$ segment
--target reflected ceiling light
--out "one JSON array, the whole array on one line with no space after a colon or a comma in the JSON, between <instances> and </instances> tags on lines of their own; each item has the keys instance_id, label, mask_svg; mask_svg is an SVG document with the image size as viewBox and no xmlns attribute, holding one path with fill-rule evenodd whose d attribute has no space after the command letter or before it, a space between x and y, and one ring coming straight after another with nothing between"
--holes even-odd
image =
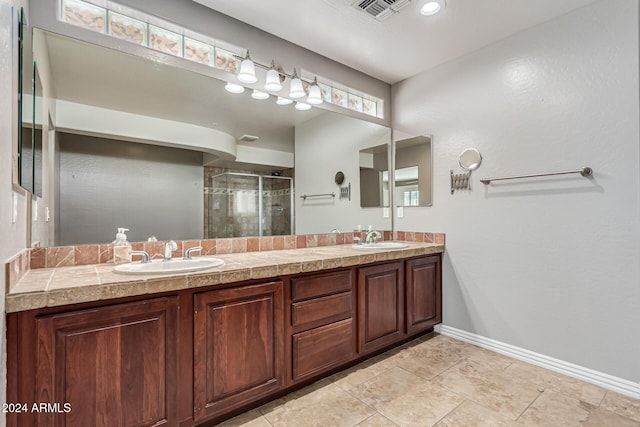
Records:
<instances>
[{"instance_id":1,"label":"reflected ceiling light","mask_svg":"<svg viewBox=\"0 0 640 427\"><path fill-rule=\"evenodd\" d=\"M287 98L285 98L278 96L276 102L276 104L281 105L288 105L292 103L293 103L293 101Z\"/></svg>"},{"instance_id":2,"label":"reflected ceiling light","mask_svg":"<svg viewBox=\"0 0 640 427\"><path fill-rule=\"evenodd\" d=\"M422 15L429 16L434 15L444 9L446 5L445 0L428 0L424 2L420 8L420 12Z\"/></svg>"},{"instance_id":3,"label":"reflected ceiling light","mask_svg":"<svg viewBox=\"0 0 640 427\"><path fill-rule=\"evenodd\" d=\"M281 83L284 78L282 75L282 81L280 72L276 68L275 63L272 59L271 67L266 74L266 78L265 82L264 89L271 92L276 92L281 91L283 87Z\"/></svg>"},{"instance_id":4,"label":"reflected ceiling light","mask_svg":"<svg viewBox=\"0 0 640 427\"><path fill-rule=\"evenodd\" d=\"M270 96L269 94L261 91L257 90L254 89L251 95L252 98L259 100L264 100L269 98Z\"/></svg>"},{"instance_id":5,"label":"reflected ceiling light","mask_svg":"<svg viewBox=\"0 0 640 427\"><path fill-rule=\"evenodd\" d=\"M302 82L297 73L296 69L294 67L292 78L290 84L290 88L289 97L294 99L303 98L306 94L304 90Z\"/></svg>"},{"instance_id":6,"label":"reflected ceiling light","mask_svg":"<svg viewBox=\"0 0 640 427\"><path fill-rule=\"evenodd\" d=\"M247 49L247 53L240 66L240 70L237 77L239 81L249 84L255 83L258 80L255 73L255 66L253 62L250 57L249 51Z\"/></svg>"},{"instance_id":7,"label":"reflected ceiling light","mask_svg":"<svg viewBox=\"0 0 640 427\"><path fill-rule=\"evenodd\" d=\"M245 88L242 86L234 83L228 82L225 86L225 90L226 90L231 93L239 94L244 92Z\"/></svg>"},{"instance_id":8,"label":"reflected ceiling light","mask_svg":"<svg viewBox=\"0 0 640 427\"><path fill-rule=\"evenodd\" d=\"M323 103L322 95L321 90L317 82L317 77L314 77L313 83L309 88L309 93L307 99L307 103L314 105L319 105Z\"/></svg>"},{"instance_id":9,"label":"reflected ceiling light","mask_svg":"<svg viewBox=\"0 0 640 427\"><path fill-rule=\"evenodd\" d=\"M301 102L297 101L295 107L297 110L305 111L308 110L312 108L312 106L306 103Z\"/></svg>"}]
</instances>

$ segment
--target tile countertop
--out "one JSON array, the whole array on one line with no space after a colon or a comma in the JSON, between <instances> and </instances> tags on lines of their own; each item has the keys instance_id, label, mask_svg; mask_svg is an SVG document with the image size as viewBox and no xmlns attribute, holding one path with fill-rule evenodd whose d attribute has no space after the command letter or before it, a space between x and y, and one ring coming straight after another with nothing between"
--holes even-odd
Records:
<instances>
[{"instance_id":1,"label":"tile countertop","mask_svg":"<svg viewBox=\"0 0 640 427\"><path fill-rule=\"evenodd\" d=\"M130 275L114 273L112 264L101 264L69 267L47 268L30 270L6 295L6 312L8 313L40 308L180 290L184 289L237 282L253 279L264 279L296 274L431 254L444 252L444 245L431 243L402 242L407 244L408 248L392 250L370 250L364 251L351 248L351 245L342 245L260 252L252 252L214 255L226 262L224 266L208 270L185 273L154 275Z\"/></svg>"}]
</instances>

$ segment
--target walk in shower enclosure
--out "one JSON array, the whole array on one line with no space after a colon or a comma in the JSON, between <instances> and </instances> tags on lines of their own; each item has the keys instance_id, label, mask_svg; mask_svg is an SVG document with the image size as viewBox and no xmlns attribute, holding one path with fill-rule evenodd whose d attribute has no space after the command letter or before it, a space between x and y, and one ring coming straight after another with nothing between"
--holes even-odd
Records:
<instances>
[{"instance_id":1,"label":"walk in shower enclosure","mask_svg":"<svg viewBox=\"0 0 640 427\"><path fill-rule=\"evenodd\" d=\"M262 175L234 172L225 172L210 177L207 201L207 238L218 238L289 235L294 233L293 226L293 179L289 177Z\"/></svg>"}]
</instances>

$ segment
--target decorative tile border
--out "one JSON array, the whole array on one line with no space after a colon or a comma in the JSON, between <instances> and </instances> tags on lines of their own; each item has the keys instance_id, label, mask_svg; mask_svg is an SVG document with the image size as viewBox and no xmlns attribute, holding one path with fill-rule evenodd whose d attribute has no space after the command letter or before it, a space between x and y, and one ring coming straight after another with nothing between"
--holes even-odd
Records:
<instances>
[{"instance_id":1,"label":"decorative tile border","mask_svg":"<svg viewBox=\"0 0 640 427\"><path fill-rule=\"evenodd\" d=\"M178 249L173 252L173 257L183 257L187 249L198 246L203 246L201 253L196 255L208 256L220 254L251 252L260 252L278 250L329 246L353 243L355 237L359 237L364 242L366 235L364 231L358 234L357 232L259 237L210 239L176 241ZM100 244L26 249L18 253L5 264L5 272L7 291L15 284L31 269L100 264L108 264L113 262L113 244ZM383 240L391 240L445 244L445 235L441 233L390 231L383 231ZM164 242L134 242L131 250L145 250L152 259L161 259L164 255Z\"/></svg>"},{"instance_id":2,"label":"decorative tile border","mask_svg":"<svg viewBox=\"0 0 640 427\"><path fill-rule=\"evenodd\" d=\"M253 189L231 189L224 187L204 187L204 194L211 195L232 195L239 194L258 195L260 191ZM263 190L262 195L266 197L281 196L287 196L291 194L291 192L289 188L285 189L275 190Z\"/></svg>"}]
</instances>

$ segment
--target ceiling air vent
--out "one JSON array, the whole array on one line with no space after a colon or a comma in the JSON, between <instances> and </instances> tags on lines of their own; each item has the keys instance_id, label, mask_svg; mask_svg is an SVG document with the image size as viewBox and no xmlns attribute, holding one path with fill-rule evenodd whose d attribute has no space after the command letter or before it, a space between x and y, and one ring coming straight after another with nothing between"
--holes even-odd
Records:
<instances>
[{"instance_id":1,"label":"ceiling air vent","mask_svg":"<svg viewBox=\"0 0 640 427\"><path fill-rule=\"evenodd\" d=\"M411 0L364 0L353 4L356 8L361 10L369 15L379 21L383 21L398 12L409 4Z\"/></svg>"},{"instance_id":2,"label":"ceiling air vent","mask_svg":"<svg viewBox=\"0 0 640 427\"><path fill-rule=\"evenodd\" d=\"M249 134L245 134L238 138L239 141L248 142L252 142L258 140L259 138L258 136L248 135Z\"/></svg>"}]
</instances>

